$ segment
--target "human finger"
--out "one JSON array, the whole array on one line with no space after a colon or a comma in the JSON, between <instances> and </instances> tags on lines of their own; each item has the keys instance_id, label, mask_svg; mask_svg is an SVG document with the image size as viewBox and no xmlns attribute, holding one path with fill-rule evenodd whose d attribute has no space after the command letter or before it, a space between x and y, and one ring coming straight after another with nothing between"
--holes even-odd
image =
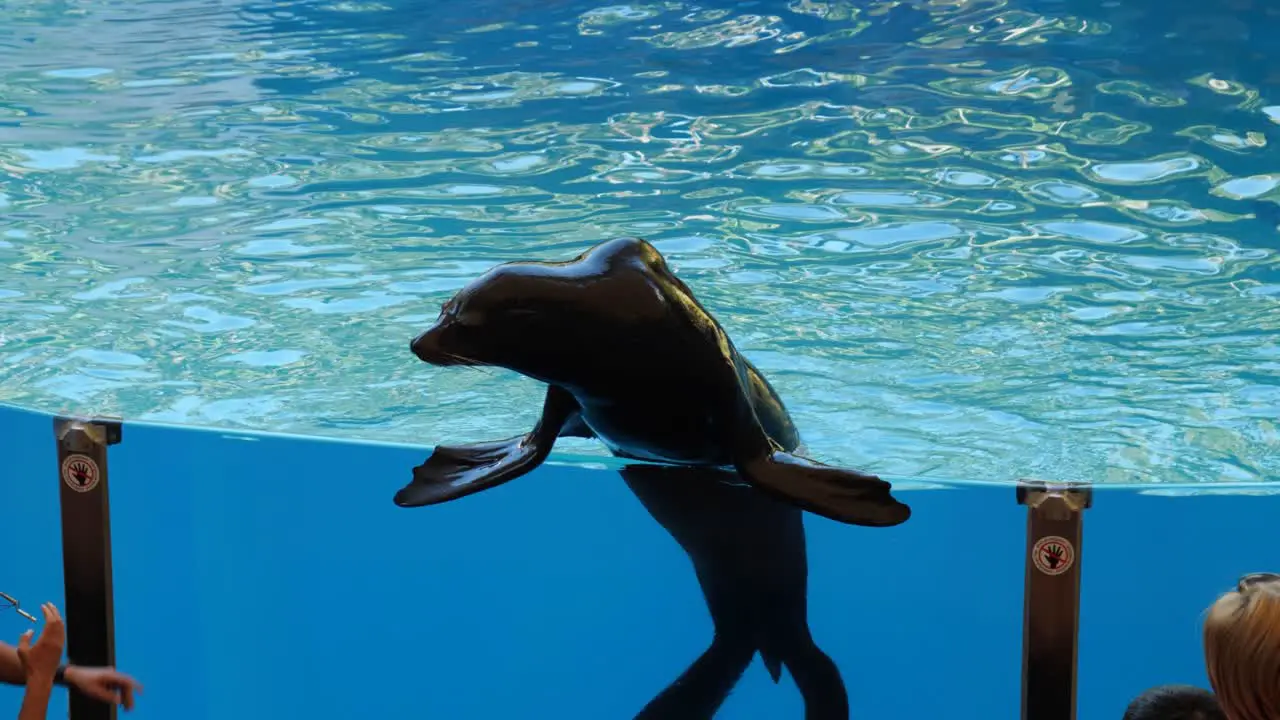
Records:
<instances>
[{"instance_id":1,"label":"human finger","mask_svg":"<svg viewBox=\"0 0 1280 720\"><path fill-rule=\"evenodd\" d=\"M41 641L46 641L54 644L60 648L65 644L65 625L60 618L47 624L42 634Z\"/></svg>"},{"instance_id":2,"label":"human finger","mask_svg":"<svg viewBox=\"0 0 1280 720\"><path fill-rule=\"evenodd\" d=\"M41 608L45 619L45 626L42 630L40 639L36 643L43 645L54 645L60 649L65 641L65 627L60 615L53 603L44 603Z\"/></svg>"},{"instance_id":3,"label":"human finger","mask_svg":"<svg viewBox=\"0 0 1280 720\"><path fill-rule=\"evenodd\" d=\"M112 687L108 684L100 682L90 682L77 687L81 692L95 699L105 703L112 704L119 702L119 697Z\"/></svg>"},{"instance_id":4,"label":"human finger","mask_svg":"<svg viewBox=\"0 0 1280 720\"><path fill-rule=\"evenodd\" d=\"M109 683L123 687L128 687L139 692L142 692L142 686L137 680L130 676L115 670L113 668L108 670L106 677Z\"/></svg>"}]
</instances>

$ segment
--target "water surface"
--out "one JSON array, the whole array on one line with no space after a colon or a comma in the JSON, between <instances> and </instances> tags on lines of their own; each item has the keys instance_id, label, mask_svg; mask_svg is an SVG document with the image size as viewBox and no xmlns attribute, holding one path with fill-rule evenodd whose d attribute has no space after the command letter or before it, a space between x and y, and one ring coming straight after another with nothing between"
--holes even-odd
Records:
<instances>
[{"instance_id":1,"label":"water surface","mask_svg":"<svg viewBox=\"0 0 1280 720\"><path fill-rule=\"evenodd\" d=\"M814 455L886 474L1001 480L1027 475L1112 482L1264 481L1280 470L1275 419L1280 408L1275 136L1280 104L1272 40L1280 29L1277 10L1243 0L1142 7L1113 2L669 2L605 5L588 2L218 2L159 0L140 2L5 3L0 25L0 402L168 422L431 444L521 434L533 423L542 388L510 373L425 368L406 349L450 293L497 261L568 257L609 236L650 237L784 395ZM602 453L593 443L574 442L571 451Z\"/></svg>"}]
</instances>

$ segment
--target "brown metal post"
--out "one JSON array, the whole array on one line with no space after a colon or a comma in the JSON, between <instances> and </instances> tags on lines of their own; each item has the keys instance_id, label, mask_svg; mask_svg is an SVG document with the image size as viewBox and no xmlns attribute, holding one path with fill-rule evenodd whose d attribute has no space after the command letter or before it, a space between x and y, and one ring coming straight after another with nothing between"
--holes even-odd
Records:
<instances>
[{"instance_id":1,"label":"brown metal post","mask_svg":"<svg viewBox=\"0 0 1280 720\"><path fill-rule=\"evenodd\" d=\"M58 418L54 422L58 460L65 594L66 647L69 662L76 665L115 666L111 539L108 496L107 449L122 440L122 427L118 420ZM69 698L69 720L117 720L117 706L89 698L73 691Z\"/></svg>"},{"instance_id":2,"label":"brown metal post","mask_svg":"<svg viewBox=\"0 0 1280 720\"><path fill-rule=\"evenodd\" d=\"M1077 705L1077 671L1083 511L1091 506L1092 490L1088 484L1054 484L1035 481L1022 481L1017 488L1017 502L1028 507L1028 523L1024 596L1024 621L1021 720L1075 720Z\"/></svg>"}]
</instances>

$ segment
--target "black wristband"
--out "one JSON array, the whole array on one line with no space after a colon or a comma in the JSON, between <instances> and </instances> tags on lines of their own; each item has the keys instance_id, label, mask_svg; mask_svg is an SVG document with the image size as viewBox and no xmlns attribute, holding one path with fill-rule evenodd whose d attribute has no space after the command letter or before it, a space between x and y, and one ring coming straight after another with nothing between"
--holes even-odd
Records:
<instances>
[{"instance_id":1,"label":"black wristband","mask_svg":"<svg viewBox=\"0 0 1280 720\"><path fill-rule=\"evenodd\" d=\"M60 686L66 686L65 674L67 667L66 665L60 665L56 670L54 676L54 684Z\"/></svg>"}]
</instances>

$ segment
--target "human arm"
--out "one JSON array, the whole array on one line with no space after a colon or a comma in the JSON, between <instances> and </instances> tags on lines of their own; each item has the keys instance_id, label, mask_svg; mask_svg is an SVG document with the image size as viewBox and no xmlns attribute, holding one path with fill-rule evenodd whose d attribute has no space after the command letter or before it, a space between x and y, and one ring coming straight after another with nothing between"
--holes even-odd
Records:
<instances>
[{"instance_id":1,"label":"human arm","mask_svg":"<svg viewBox=\"0 0 1280 720\"><path fill-rule=\"evenodd\" d=\"M25 685L27 681L19 654L18 648L0 641L0 683L21 686ZM53 679L53 685L67 685L63 674L68 666L62 664Z\"/></svg>"},{"instance_id":2,"label":"human arm","mask_svg":"<svg viewBox=\"0 0 1280 720\"><path fill-rule=\"evenodd\" d=\"M48 707L53 685L52 677L45 679L34 679L26 684L26 689L17 720L46 720Z\"/></svg>"},{"instance_id":3,"label":"human arm","mask_svg":"<svg viewBox=\"0 0 1280 720\"><path fill-rule=\"evenodd\" d=\"M135 702L134 695L142 691L142 686L133 678L110 667L89 667L69 665L64 668L63 683L85 695L105 703L121 705L127 711L132 710Z\"/></svg>"},{"instance_id":4,"label":"human arm","mask_svg":"<svg viewBox=\"0 0 1280 720\"><path fill-rule=\"evenodd\" d=\"M25 678L17 649L13 646L0 642L0 683L15 685L25 685Z\"/></svg>"},{"instance_id":5,"label":"human arm","mask_svg":"<svg viewBox=\"0 0 1280 720\"><path fill-rule=\"evenodd\" d=\"M61 671L55 673L52 684L73 687L84 694L104 702L123 705L126 710L132 710L134 703L134 693L142 690L141 686L132 678L111 668L64 665ZM27 682L17 648L0 641L0 683L24 686Z\"/></svg>"},{"instance_id":6,"label":"human arm","mask_svg":"<svg viewBox=\"0 0 1280 720\"><path fill-rule=\"evenodd\" d=\"M33 632L29 630L23 635L15 651L26 688L18 720L45 720L55 676L58 671L65 641L65 628L60 614L52 603L46 603L41 607L46 623L34 645L31 641Z\"/></svg>"}]
</instances>

